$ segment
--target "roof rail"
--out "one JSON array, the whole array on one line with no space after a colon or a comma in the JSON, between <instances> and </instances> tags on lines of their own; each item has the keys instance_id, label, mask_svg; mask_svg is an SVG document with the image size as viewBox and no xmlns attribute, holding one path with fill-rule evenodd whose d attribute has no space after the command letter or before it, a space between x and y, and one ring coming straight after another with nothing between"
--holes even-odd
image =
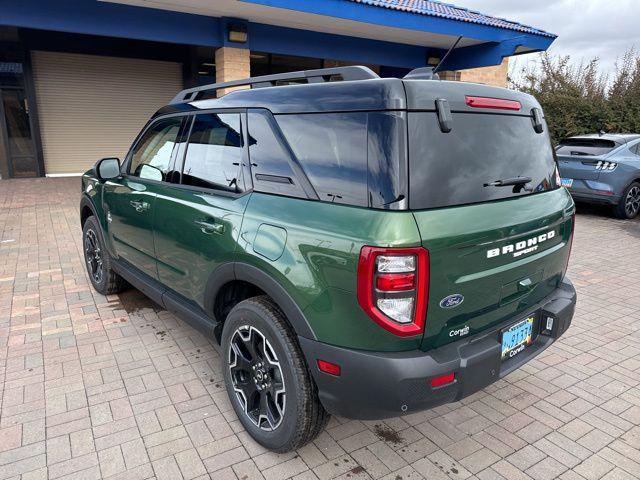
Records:
<instances>
[{"instance_id":1,"label":"roof rail","mask_svg":"<svg viewBox=\"0 0 640 480\"><path fill-rule=\"evenodd\" d=\"M335 81L337 76L343 81L371 79L380 78L377 74L366 66L345 66L343 67L309 70L261 76L206 85L183 90L176 95L170 103L173 104L187 102L196 100L200 93L208 91L215 91L219 89L241 86L249 86L252 88L257 88L277 86L279 82L302 80L306 79L310 83L319 83L331 81Z\"/></svg>"}]
</instances>

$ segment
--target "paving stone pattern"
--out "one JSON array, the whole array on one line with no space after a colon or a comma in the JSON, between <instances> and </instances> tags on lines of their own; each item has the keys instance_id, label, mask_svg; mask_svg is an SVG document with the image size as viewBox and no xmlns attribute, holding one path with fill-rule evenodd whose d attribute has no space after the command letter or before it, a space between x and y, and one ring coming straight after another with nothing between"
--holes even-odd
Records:
<instances>
[{"instance_id":1,"label":"paving stone pattern","mask_svg":"<svg viewBox=\"0 0 640 480\"><path fill-rule=\"evenodd\" d=\"M231 408L222 382L221 361L210 340L133 290L117 296L103 297L91 289L83 264L78 209L80 193L79 179L0 180L0 479L78 479L111 478L134 479L353 479L380 478L392 480L436 479L623 479L640 477L640 220L626 222L614 219L602 211L579 210L570 273L580 295L574 323L564 338L523 368L464 401L392 420L365 422L333 418L327 430L313 443L292 454L276 455L264 450L247 436Z\"/></svg>"}]
</instances>

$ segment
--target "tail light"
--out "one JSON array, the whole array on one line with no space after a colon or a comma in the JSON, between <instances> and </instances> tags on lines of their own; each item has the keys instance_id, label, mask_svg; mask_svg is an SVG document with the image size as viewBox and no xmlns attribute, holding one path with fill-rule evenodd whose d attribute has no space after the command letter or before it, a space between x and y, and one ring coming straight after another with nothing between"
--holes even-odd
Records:
<instances>
[{"instance_id":1,"label":"tail light","mask_svg":"<svg viewBox=\"0 0 640 480\"><path fill-rule=\"evenodd\" d=\"M429 258L428 251L422 247L410 248L382 248L366 246L361 249L358 267L357 290L359 304L368 315L383 328L399 336L408 336L420 334L424 331L429 285Z\"/></svg>"},{"instance_id":2,"label":"tail light","mask_svg":"<svg viewBox=\"0 0 640 480\"><path fill-rule=\"evenodd\" d=\"M616 166L617 168L617 163L615 162L602 161L598 161L595 167L596 170L609 171L615 170Z\"/></svg>"}]
</instances>

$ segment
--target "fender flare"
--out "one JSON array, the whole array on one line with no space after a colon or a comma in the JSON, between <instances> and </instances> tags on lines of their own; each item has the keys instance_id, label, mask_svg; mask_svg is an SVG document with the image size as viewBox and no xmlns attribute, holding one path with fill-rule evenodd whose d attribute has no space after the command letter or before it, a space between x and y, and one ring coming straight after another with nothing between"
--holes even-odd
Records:
<instances>
[{"instance_id":1,"label":"fender flare","mask_svg":"<svg viewBox=\"0 0 640 480\"><path fill-rule=\"evenodd\" d=\"M93 203L86 193L83 192L81 197L80 204L80 213L80 219L82 222L82 210L86 207L90 209L93 215L97 218L98 218L95 207ZM99 220L98 222L102 228L102 226Z\"/></svg>"},{"instance_id":2,"label":"fender flare","mask_svg":"<svg viewBox=\"0 0 640 480\"><path fill-rule=\"evenodd\" d=\"M214 319L214 306L216 297L222 286L234 280L238 280L253 284L270 296L281 309L297 335L303 337L316 340L316 337L301 309L281 284L260 269L248 264L236 262L231 262L222 265L215 269L210 276L205 290L204 309Z\"/></svg>"}]
</instances>

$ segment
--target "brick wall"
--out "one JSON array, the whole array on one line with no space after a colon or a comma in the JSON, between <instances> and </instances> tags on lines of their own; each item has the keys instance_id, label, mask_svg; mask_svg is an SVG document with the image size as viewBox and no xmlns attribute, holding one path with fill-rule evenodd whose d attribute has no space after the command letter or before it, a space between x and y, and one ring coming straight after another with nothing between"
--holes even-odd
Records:
<instances>
[{"instance_id":1,"label":"brick wall","mask_svg":"<svg viewBox=\"0 0 640 480\"><path fill-rule=\"evenodd\" d=\"M502 65L487 67L463 70L456 72L460 74L459 81L481 83L501 87L506 87L507 83L508 68L509 64L509 59L505 58L501 64Z\"/></svg>"},{"instance_id":2,"label":"brick wall","mask_svg":"<svg viewBox=\"0 0 640 480\"><path fill-rule=\"evenodd\" d=\"M216 50L215 54L216 74L216 82L223 82L248 78L250 77L250 51L247 49L243 49L228 47L223 47ZM232 88L224 89L219 90L217 95L220 97L234 90L246 88L247 87L236 87Z\"/></svg>"}]
</instances>

